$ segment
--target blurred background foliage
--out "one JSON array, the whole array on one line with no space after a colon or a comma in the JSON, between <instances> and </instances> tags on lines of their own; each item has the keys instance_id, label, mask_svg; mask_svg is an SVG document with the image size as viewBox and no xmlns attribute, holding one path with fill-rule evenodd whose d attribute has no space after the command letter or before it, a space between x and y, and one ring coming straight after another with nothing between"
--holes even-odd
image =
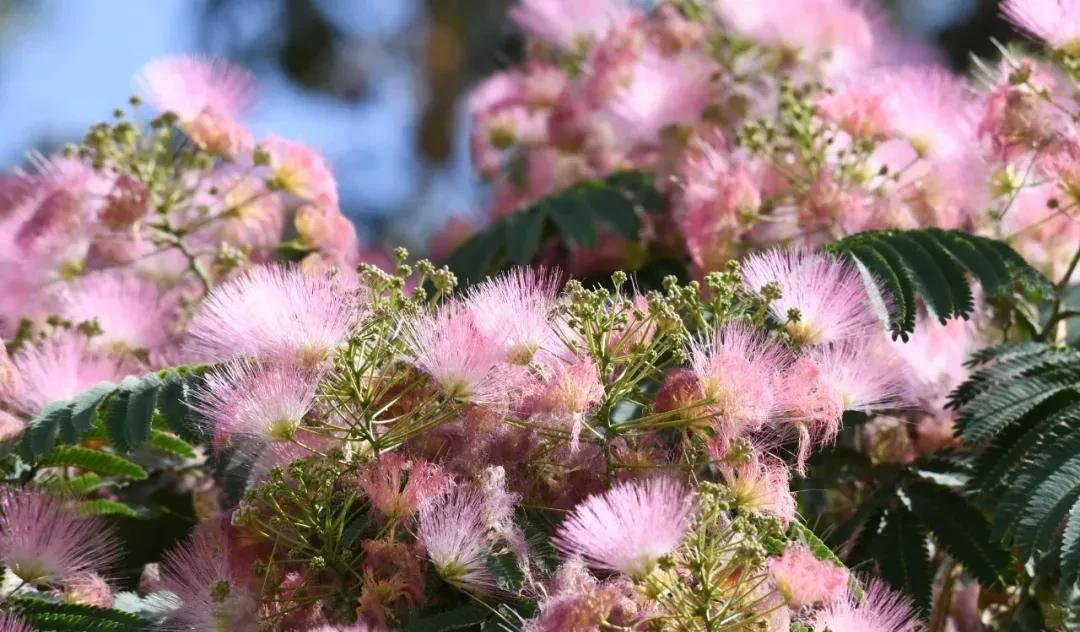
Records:
<instances>
[{"instance_id":1,"label":"blurred background foliage","mask_svg":"<svg viewBox=\"0 0 1080 632\"><path fill-rule=\"evenodd\" d=\"M261 100L249 120L256 135L271 131L309 143L327 155L338 177L344 211L357 222L366 241L402 244L422 253L428 236L448 215L476 213L485 194L470 175L464 95L479 79L520 59L522 43L504 16L513 0L0 0L0 167L7 169L21 164L28 149L47 152L70 140L89 124L103 118L131 92L131 77L145 61L169 53L200 52L228 57L252 69L261 82ZM992 55L991 37L1004 42L1012 35L998 15L997 0L878 0L889 17L906 33L934 45L945 62L962 69L970 63L970 55Z\"/></svg>"}]
</instances>

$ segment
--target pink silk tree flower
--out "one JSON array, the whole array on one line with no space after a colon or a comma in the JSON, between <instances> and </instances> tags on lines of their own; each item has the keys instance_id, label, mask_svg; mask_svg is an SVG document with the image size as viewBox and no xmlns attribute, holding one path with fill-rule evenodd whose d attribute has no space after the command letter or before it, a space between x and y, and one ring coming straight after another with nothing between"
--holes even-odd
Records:
<instances>
[{"instance_id":1,"label":"pink silk tree flower","mask_svg":"<svg viewBox=\"0 0 1080 632\"><path fill-rule=\"evenodd\" d=\"M280 195L267 187L265 181L245 170L232 166L227 166L210 172L196 194L195 205L207 207L209 215L221 218L210 222L192 235L192 239L209 247L216 247L223 241L241 249L254 251L253 258L258 258L282 240L285 221L285 209Z\"/></svg>"},{"instance_id":2,"label":"pink silk tree flower","mask_svg":"<svg viewBox=\"0 0 1080 632\"><path fill-rule=\"evenodd\" d=\"M815 103L815 109L821 117L836 124L840 129L856 139L881 141L889 137L890 130L885 110L885 95L873 87L868 88L862 81L852 81L844 83L818 98Z\"/></svg>"},{"instance_id":3,"label":"pink silk tree flower","mask_svg":"<svg viewBox=\"0 0 1080 632\"><path fill-rule=\"evenodd\" d=\"M199 524L184 544L166 553L162 567L158 589L172 593L174 610L169 616L168 625L184 630L228 630L232 632L255 632L259 629L257 596L248 590L246 579L237 575L227 524L220 519Z\"/></svg>"},{"instance_id":4,"label":"pink silk tree flower","mask_svg":"<svg viewBox=\"0 0 1080 632\"><path fill-rule=\"evenodd\" d=\"M666 57L651 49L646 49L630 67L628 81L615 94L602 113L612 128L615 138L628 145L657 143L663 130L671 126L697 121L714 94L712 78L716 68L709 58L688 53L672 57Z\"/></svg>"},{"instance_id":5,"label":"pink silk tree flower","mask_svg":"<svg viewBox=\"0 0 1080 632\"><path fill-rule=\"evenodd\" d=\"M105 270L82 276L59 291L57 296L58 314L73 323L96 322L101 333L90 338L89 344L92 349L122 353L136 350L159 351L172 342L170 327L176 318L179 305L178 295L167 292L154 281L137 276L129 270Z\"/></svg>"},{"instance_id":6,"label":"pink silk tree flower","mask_svg":"<svg viewBox=\"0 0 1080 632\"><path fill-rule=\"evenodd\" d=\"M1020 31L1035 39L1043 41L1052 48L1075 54L1080 47L1080 1L1074 0L1004 0L1001 5L1001 15Z\"/></svg>"},{"instance_id":7,"label":"pink silk tree flower","mask_svg":"<svg viewBox=\"0 0 1080 632\"><path fill-rule=\"evenodd\" d=\"M76 579L84 573L103 571L119 558L120 551L113 533L100 517L82 517L67 512L58 499L32 491L4 488L0 493L0 563L22 580L32 584L62 584Z\"/></svg>"},{"instance_id":8,"label":"pink silk tree flower","mask_svg":"<svg viewBox=\"0 0 1080 632\"><path fill-rule=\"evenodd\" d=\"M13 400L22 388L22 381L18 369L12 361L7 351L6 345L0 340L0 400L5 400L9 401Z\"/></svg>"},{"instance_id":9,"label":"pink silk tree flower","mask_svg":"<svg viewBox=\"0 0 1080 632\"><path fill-rule=\"evenodd\" d=\"M753 41L797 54L802 60L822 62L827 75L839 75L865 66L871 60L876 38L880 35L879 17L871 10L873 5L857 0L770 0L766 2L748 2L741 0L720 0L713 4L719 16L731 29Z\"/></svg>"},{"instance_id":10,"label":"pink silk tree flower","mask_svg":"<svg viewBox=\"0 0 1080 632\"><path fill-rule=\"evenodd\" d=\"M644 576L650 573L661 558L673 552L680 544L693 519L695 508L695 496L681 483L663 477L648 480L621 483L604 493L590 496L576 506L559 528L552 540L555 547L566 556L580 556L589 567L619 572L633 576Z\"/></svg>"},{"instance_id":11,"label":"pink silk tree flower","mask_svg":"<svg viewBox=\"0 0 1080 632\"><path fill-rule=\"evenodd\" d=\"M810 358L803 357L796 360L785 373L780 391L780 405L787 418L779 429L783 430L792 425L798 436L798 446L795 458L795 469L800 473L804 473L805 463L814 445L827 445L835 440L841 427L844 408L844 396L838 387L827 380L820 365Z\"/></svg>"},{"instance_id":12,"label":"pink silk tree flower","mask_svg":"<svg viewBox=\"0 0 1080 632\"><path fill-rule=\"evenodd\" d=\"M520 387L524 374L521 368L505 364L506 346L484 334L476 322L474 312L459 300L443 304L436 312L421 315L406 325L405 338L414 365L431 377L443 392L454 399L480 405L487 405L505 402L509 394Z\"/></svg>"},{"instance_id":13,"label":"pink silk tree flower","mask_svg":"<svg viewBox=\"0 0 1080 632\"><path fill-rule=\"evenodd\" d=\"M34 415L50 402L71 398L103 381L118 383L125 377L138 369L127 361L92 350L90 339L76 331L67 331L57 336L34 344L23 345L12 359L21 376L22 386L13 403L19 409L28 414Z\"/></svg>"},{"instance_id":14,"label":"pink silk tree flower","mask_svg":"<svg viewBox=\"0 0 1080 632\"><path fill-rule=\"evenodd\" d=\"M551 350L556 344L561 346L551 323L552 313L555 307L560 283L560 275L556 272L519 267L469 288L464 300L464 305L480 334L505 350L505 361L514 364L529 364L539 350Z\"/></svg>"},{"instance_id":15,"label":"pink silk tree flower","mask_svg":"<svg viewBox=\"0 0 1080 632\"><path fill-rule=\"evenodd\" d=\"M182 127L196 145L206 150L228 157L234 157L253 146L251 136L238 121L254 102L255 86L254 78L249 72L222 59L191 56L174 56L151 61L139 71L135 81L140 93L159 111L176 113Z\"/></svg>"},{"instance_id":16,"label":"pink silk tree flower","mask_svg":"<svg viewBox=\"0 0 1080 632\"><path fill-rule=\"evenodd\" d=\"M719 270L731 255L730 249L749 228L759 213L762 202L763 177L760 165L742 152L731 152L722 140L696 139L680 159L675 178L681 184L674 195L675 214L689 253L695 264L704 272Z\"/></svg>"},{"instance_id":17,"label":"pink silk tree flower","mask_svg":"<svg viewBox=\"0 0 1080 632\"><path fill-rule=\"evenodd\" d=\"M797 610L809 605L820 604L829 605L846 596L848 584L848 571L828 561L818 560L810 550L802 546L789 546L780 557L769 558L769 575L791 608Z\"/></svg>"},{"instance_id":18,"label":"pink silk tree flower","mask_svg":"<svg viewBox=\"0 0 1080 632\"><path fill-rule=\"evenodd\" d=\"M309 203L326 208L337 209L339 201L335 178L326 161L318 152L302 143L271 136L259 142L259 148L267 152L271 174L271 186L288 192Z\"/></svg>"},{"instance_id":19,"label":"pink silk tree flower","mask_svg":"<svg viewBox=\"0 0 1080 632\"><path fill-rule=\"evenodd\" d=\"M488 592L496 587L496 578L486 564L489 551L487 539L487 527L483 522L485 498L480 490L460 484L448 492L423 504L420 509L417 535L438 575L446 582L466 592Z\"/></svg>"},{"instance_id":20,"label":"pink silk tree flower","mask_svg":"<svg viewBox=\"0 0 1080 632\"><path fill-rule=\"evenodd\" d=\"M198 360L211 362L240 358L273 358L308 366L320 365L341 345L346 342L361 314L361 306L330 278L306 274L297 268L274 265L257 266L244 274L213 289L189 324L187 351Z\"/></svg>"},{"instance_id":21,"label":"pink silk tree flower","mask_svg":"<svg viewBox=\"0 0 1080 632\"><path fill-rule=\"evenodd\" d=\"M532 39L569 50L591 39L597 39L603 36L614 26L632 13L629 3L624 0L519 0L509 11L509 18Z\"/></svg>"},{"instance_id":22,"label":"pink silk tree flower","mask_svg":"<svg viewBox=\"0 0 1080 632\"><path fill-rule=\"evenodd\" d=\"M728 462L719 462L718 467L726 485L732 493L737 504L753 512L772 515L780 519L786 524L793 520L796 514L796 502L790 491L790 472L786 464L779 459L762 453L758 450L752 450L750 454L737 463L731 463L731 455L726 455Z\"/></svg>"},{"instance_id":23,"label":"pink silk tree flower","mask_svg":"<svg viewBox=\"0 0 1080 632\"><path fill-rule=\"evenodd\" d=\"M372 506L392 522L410 518L426 502L434 500L444 493L451 480L441 467L422 459L410 459L398 452L381 454L379 460L367 465L359 474L359 486L367 496Z\"/></svg>"},{"instance_id":24,"label":"pink silk tree flower","mask_svg":"<svg viewBox=\"0 0 1080 632\"><path fill-rule=\"evenodd\" d=\"M115 591L106 579L97 573L91 572L85 572L77 575L68 580L65 584L62 596L65 602L93 606L101 608L111 608L115 600Z\"/></svg>"},{"instance_id":25,"label":"pink silk tree flower","mask_svg":"<svg viewBox=\"0 0 1080 632\"><path fill-rule=\"evenodd\" d=\"M942 160L960 159L972 154L977 146L977 106L972 92L961 78L940 67L927 66L923 67L906 67L886 70L875 79L885 97L885 115L892 131L907 140L918 156Z\"/></svg>"},{"instance_id":26,"label":"pink silk tree flower","mask_svg":"<svg viewBox=\"0 0 1080 632\"><path fill-rule=\"evenodd\" d=\"M33 632L33 629L27 624L18 618L15 614L8 612L0 612L0 632Z\"/></svg>"},{"instance_id":27,"label":"pink silk tree flower","mask_svg":"<svg viewBox=\"0 0 1080 632\"><path fill-rule=\"evenodd\" d=\"M355 225L335 207L329 207L307 204L298 209L294 221L294 226L304 244L318 251L342 268L349 268L355 265L360 254L359 245Z\"/></svg>"},{"instance_id":28,"label":"pink silk tree flower","mask_svg":"<svg viewBox=\"0 0 1080 632\"><path fill-rule=\"evenodd\" d=\"M827 607L815 615L812 623L814 632L921 632L925 629L912 609L910 600L901 593L890 590L881 580L872 579L867 587L863 598L860 602L852 595Z\"/></svg>"},{"instance_id":29,"label":"pink silk tree flower","mask_svg":"<svg viewBox=\"0 0 1080 632\"><path fill-rule=\"evenodd\" d=\"M755 430L761 427L776 410L776 393L782 369L787 360L784 351L747 325L733 322L724 326L696 343L691 350L690 367L696 376L701 393L708 401L706 410L713 412L724 425L719 430L730 439L745 430Z\"/></svg>"},{"instance_id":30,"label":"pink silk tree flower","mask_svg":"<svg viewBox=\"0 0 1080 632\"><path fill-rule=\"evenodd\" d=\"M780 299L770 301L769 309L778 322L786 324L787 331L797 343L804 345L817 345L864 337L880 333L884 327L871 302L859 270L851 264L842 262L828 255L797 249L790 250L775 249L752 255L741 264L744 284L758 293L768 284L777 284L781 293ZM798 310L798 320L792 321L790 316L794 310Z\"/></svg>"},{"instance_id":31,"label":"pink silk tree flower","mask_svg":"<svg viewBox=\"0 0 1080 632\"><path fill-rule=\"evenodd\" d=\"M820 371L819 378L827 392L832 392L840 398L843 410L869 411L904 405L910 397L906 369L888 343L887 335L883 333L880 337L810 349L805 357L817 364Z\"/></svg>"},{"instance_id":32,"label":"pink silk tree flower","mask_svg":"<svg viewBox=\"0 0 1080 632\"><path fill-rule=\"evenodd\" d=\"M0 443L17 437L23 433L26 427L26 422L6 411L0 409Z\"/></svg>"},{"instance_id":33,"label":"pink silk tree flower","mask_svg":"<svg viewBox=\"0 0 1080 632\"><path fill-rule=\"evenodd\" d=\"M245 362L233 362L208 376L203 387L195 393L196 408L212 424L215 435L222 437L238 436L272 442L291 442L314 403L318 382L313 372L301 366L280 363L259 365Z\"/></svg>"}]
</instances>

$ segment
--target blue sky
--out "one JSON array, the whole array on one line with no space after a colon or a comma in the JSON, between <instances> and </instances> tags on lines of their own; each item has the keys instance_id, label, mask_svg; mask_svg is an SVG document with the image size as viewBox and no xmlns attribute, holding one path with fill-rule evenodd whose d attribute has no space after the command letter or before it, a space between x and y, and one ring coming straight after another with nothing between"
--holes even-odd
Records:
<instances>
[{"instance_id":1,"label":"blue sky","mask_svg":"<svg viewBox=\"0 0 1080 632\"><path fill-rule=\"evenodd\" d=\"M38 0L3 23L0 44L0 168L7 169L20 163L25 151L44 138L62 140L77 138L89 124L105 118L132 93L132 78L142 64L158 56L199 51L196 36L198 3L191 0ZM381 58L368 62L378 66L368 76L372 97L353 105L298 89L276 72L260 74L260 99L247 121L257 137L270 132L307 143L324 152L338 175L342 196L354 213L389 219L392 231L412 233L418 217L425 232L438 223L437 215L466 210L474 204L464 152L448 173L439 175L433 193L439 200L420 200L408 224L388 215L414 201L418 168L412 151L413 127L418 111L414 70L409 59ZM345 27L358 32L391 32L416 19L414 0L324 0L325 6Z\"/></svg>"}]
</instances>

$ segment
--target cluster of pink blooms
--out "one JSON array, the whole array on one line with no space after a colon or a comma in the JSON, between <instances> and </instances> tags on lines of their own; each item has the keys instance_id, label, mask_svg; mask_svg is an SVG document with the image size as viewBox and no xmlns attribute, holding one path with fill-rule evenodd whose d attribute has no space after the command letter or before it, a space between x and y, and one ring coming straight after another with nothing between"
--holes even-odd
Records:
<instances>
[{"instance_id":1,"label":"cluster of pink blooms","mask_svg":"<svg viewBox=\"0 0 1080 632\"><path fill-rule=\"evenodd\" d=\"M706 301L671 288L647 293L589 289L541 267L516 269L455 295L427 294L432 267L399 263L392 275L367 266L353 226L339 211L335 180L321 157L301 144L272 137L256 141L240 121L253 96L250 76L221 62L183 57L152 62L139 76L140 92L163 116L146 132L125 123L94 128L85 146L0 179L0 439L14 443L34 416L99 384L186 362L214 366L189 399L209 443L184 469L240 455L249 492L238 506L226 506L222 493L205 493L191 537L143 571L139 600L166 630L388 631L440 607L478 602L527 632L694 629L690 619L721 610L750 629L789 630L794 621L813 632L915 632L922 628L906 599L875 581L863 582L801 540L790 478L804 472L812 450L835 442L846 411L887 412L860 429L875 462L906 463L955 441L945 395L965 378L964 357L977 340L977 323L922 318L911 342L890 341L883 324L889 302L857 268L812 249L835 237L872 228L955 227L1008 238L1046 269L1057 272L1080 238L1080 151L1070 73L1035 58L1006 57L980 92L933 63L932 56L892 33L866 3L847 0L668 3L647 11L629 0L518 0L510 16L530 37L527 63L484 82L470 101L475 166L494 186L493 218L576 183L632 168L654 172L669 208L645 218L642 240L655 252L682 252L700 274L719 270L733 257L744 258L727 290L749 302L745 312L701 319ZM0 601L24 597L107 608L115 606L121 542L104 520L42 490L45 478L79 471L45 465L26 486L0 488L0 563L6 571ZM1008 0L1004 15L1060 57L1080 53L1079 3ZM629 260L635 245L606 234L595 250L573 248L563 264L577 274ZM28 629L13 615L0 613L0 631ZM457 220L441 246L467 233ZM292 265L277 261L283 250L303 257ZM100 435L83 445L109 452Z\"/></svg>"},{"instance_id":2,"label":"cluster of pink blooms","mask_svg":"<svg viewBox=\"0 0 1080 632\"><path fill-rule=\"evenodd\" d=\"M629 0L520 0L510 14L530 43L525 63L487 78L470 96L474 169L493 186L488 218L497 218L578 182L629 169L651 171L668 204L661 214L648 214L639 239L654 253L681 253L706 273L750 249L781 243L812 245L867 229L927 227L956 228L1007 239L1037 264L1060 275L1080 234L1075 183L1080 147L1075 128L1074 77L1042 59L1011 54L971 83L947 69L928 49L893 32L871 1L835 0L749 2L720 0L696 3L662 2L650 11ZM1071 2L1015 0L1004 3L1003 14L1023 31L1063 53L1076 52L1075 5ZM590 273L641 265L640 246L608 233L594 249L575 248L559 263L573 272ZM435 254L469 235L468 223L459 217L436 238Z\"/></svg>"},{"instance_id":3,"label":"cluster of pink blooms","mask_svg":"<svg viewBox=\"0 0 1080 632\"><path fill-rule=\"evenodd\" d=\"M800 470L811 447L835 440L844 410L896 407L917 393L856 269L825 255L798 250L768 252L748 258L739 287L750 297L778 286L784 298L769 304L773 325L739 319L687 337L672 296L584 290L543 269L516 269L435 304L407 297L370 268L359 282L281 264L258 265L219 284L194 309L177 353L217 366L193 395L214 453L235 449L252 463L248 481L255 494L235 509L211 508L188 541L145 574L140 590L159 607L166 626L192 630L255 630L269 621L282 630L389 630L439 596L427 576L482 601L512 594L537 604L524 628L536 632L592 630L612 623L643 630L667 617L692 616L650 594L679 576L691 533L726 525L701 523L697 477L713 478L741 520L771 520L781 534L796 518L784 450L796 445L795 468ZM794 540L762 566L728 551L734 572L727 606L782 630L793 617L819 630L913 631L907 602L875 585L861 598L846 570L809 554L805 544ZM0 562L37 590L51 590L74 602L109 606L115 593L106 575L117 553L116 538L95 518L81 518L38 491L10 490L1 503ZM304 542L334 537L303 519L305 508L283 509L292 496L261 496L308 484L304 466L332 472L334 505L362 507L371 531L361 531L349 575L334 577L323 567L296 561ZM72 393L82 384L62 360L70 333L16 353L8 384L60 383ZM563 563L552 569L518 519L523 507L547 507L567 512L547 543ZM642 380L652 380L660 388L639 416L614 424L615 404L646 397ZM507 587L491 562L502 555L512 560L524 578L519 586ZM656 365L656 358L684 346L686 367ZM741 578L758 583L755 600L740 604ZM326 600L328 595L352 595L343 613ZM31 411L50 400L17 399ZM75 359L97 358L88 346ZM92 380L116 378L98 369Z\"/></svg>"},{"instance_id":4,"label":"cluster of pink blooms","mask_svg":"<svg viewBox=\"0 0 1080 632\"><path fill-rule=\"evenodd\" d=\"M242 124L241 117L253 102L254 82L247 72L218 60L179 56L149 63L137 76L139 94L159 112L170 114L146 131L121 118L115 127L94 128L84 147L48 157L33 157L33 168L0 176L0 339L25 342L12 359L20 378L0 372L0 438L19 432L18 416L35 414L44 403L73 396L99 382L197 359L202 349L195 343L188 354L182 347L193 309L210 286L248 267L274 260L277 248L292 234L303 268L319 274L334 266L349 275L360 261L373 258L359 244L353 224L339 210L335 179L321 155L303 144L273 136L256 142ZM249 333L254 339L272 336L282 323L268 316ZM126 153L104 145L103 134L122 138ZM180 161L176 144L187 149L191 160ZM301 293L290 300L314 309ZM202 322L196 327L213 328L215 323Z\"/></svg>"}]
</instances>

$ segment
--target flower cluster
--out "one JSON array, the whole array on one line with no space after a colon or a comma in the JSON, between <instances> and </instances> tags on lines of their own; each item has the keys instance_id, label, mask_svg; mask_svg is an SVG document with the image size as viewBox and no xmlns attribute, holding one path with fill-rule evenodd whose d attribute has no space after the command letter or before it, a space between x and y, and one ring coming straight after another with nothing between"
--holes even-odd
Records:
<instances>
[{"instance_id":1,"label":"flower cluster","mask_svg":"<svg viewBox=\"0 0 1080 632\"><path fill-rule=\"evenodd\" d=\"M246 71L218 60L178 56L152 62L140 71L130 113L117 109L114 122L94 125L81 144L69 146L55 156L33 156L31 167L0 176L0 337L11 342L13 360L23 378L20 389L4 397L15 411L33 415L47 402L73 395L96 383L205 356L203 345L183 342L188 327L216 327L216 323L191 323L194 308L212 285L249 267L285 257L298 260L304 269L324 271L334 266L348 273L364 258L353 224L340 213L335 181L324 159L303 144L274 137L255 141L242 124L242 116L253 100L254 81ZM159 112L146 126L137 122L144 114L144 99ZM277 325L267 320L259 331L254 323L251 337L263 337ZM289 297L297 306L308 297Z\"/></svg>"},{"instance_id":2,"label":"flower cluster","mask_svg":"<svg viewBox=\"0 0 1080 632\"><path fill-rule=\"evenodd\" d=\"M871 3L848 0L742 2L735 0L665 1L649 11L628 0L522 0L510 15L530 41L525 63L487 78L471 95L473 161L476 171L493 185L488 217L496 218L575 183L630 169L652 172L668 203L661 214L650 214L639 238L653 255L683 253L700 271L714 271L748 250L783 243L812 245L867 229L927 227L957 228L1009 239L1027 256L1057 275L1064 270L1080 233L1072 178L1077 169L1076 106L1072 95L1075 7L1072 2L1006 1L1003 14L1025 32L1047 43L1065 69L1010 51L999 65L986 67L982 83L970 84L940 64L929 50L893 32ZM577 274L642 265L641 247L608 233L594 249L574 248L558 262ZM438 238L461 240L464 233L458 218Z\"/></svg>"},{"instance_id":3,"label":"flower cluster","mask_svg":"<svg viewBox=\"0 0 1080 632\"><path fill-rule=\"evenodd\" d=\"M947 394L967 376L963 360L984 334L984 309L971 321L947 320L919 305L918 333L909 340L890 339L885 327L895 307L870 270L819 248L835 238L870 229L954 228L1006 238L1066 285L1080 260L1075 85L1080 77L1076 2L1006 1L1003 15L1047 46L1047 61L1005 50L1000 66L984 68L989 87L974 90L856 0L669 0L649 9L628 0L517 0L509 15L528 37L527 61L486 81L471 97L473 159L493 188L492 219L575 184L633 169L653 174L664 208L641 216L639 243L604 233L595 247L545 243L540 261L459 288L454 272L398 251L379 268L339 209L334 177L316 151L277 137L256 140L241 122L255 91L248 73L220 61L179 56L150 63L139 75L136 114L145 100L159 112L145 127L126 112L93 127L83 142L0 181L0 565L0 629L22 631L34 616L131 616L168 630L380 631L475 626L532 632L755 630L815 632L915 632L922 628L911 602L878 581L851 573L802 522L791 482L811 471L811 456L843 435L896 479L910 476L901 466L956 444ZM615 268L639 262L641 253L687 261L692 282L671 276L641 289ZM151 553L125 545L124 521L191 515L185 539L146 537ZM435 243L442 252L470 231L458 218ZM971 602L957 574L948 570L940 584ZM191 500L180 512L157 499L163 495ZM844 429L850 412L869 420Z\"/></svg>"}]
</instances>

